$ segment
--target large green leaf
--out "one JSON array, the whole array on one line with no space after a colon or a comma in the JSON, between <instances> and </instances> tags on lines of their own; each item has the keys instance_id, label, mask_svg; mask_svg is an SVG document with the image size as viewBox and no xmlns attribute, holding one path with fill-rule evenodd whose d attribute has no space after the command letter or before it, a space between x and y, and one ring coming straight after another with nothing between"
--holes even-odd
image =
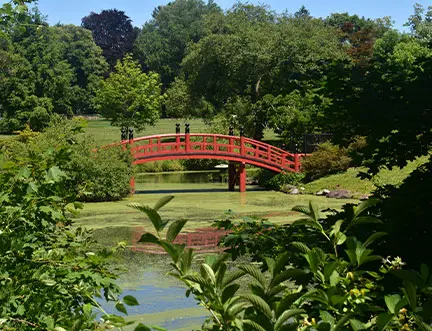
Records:
<instances>
[{"instance_id":1,"label":"large green leaf","mask_svg":"<svg viewBox=\"0 0 432 331\"><path fill-rule=\"evenodd\" d=\"M206 279L200 275L196 274L191 274L183 276L183 279L199 284L202 288L211 287L212 287L212 284Z\"/></svg>"},{"instance_id":2,"label":"large green leaf","mask_svg":"<svg viewBox=\"0 0 432 331\"><path fill-rule=\"evenodd\" d=\"M386 236L388 234L385 232L375 232L365 241L364 246L367 247L373 243L378 239L384 237L382 236Z\"/></svg>"},{"instance_id":3,"label":"large green leaf","mask_svg":"<svg viewBox=\"0 0 432 331\"><path fill-rule=\"evenodd\" d=\"M141 243L150 243L159 244L159 238L150 233L144 233L141 237L138 242Z\"/></svg>"},{"instance_id":4,"label":"large green leaf","mask_svg":"<svg viewBox=\"0 0 432 331\"><path fill-rule=\"evenodd\" d=\"M115 308L119 311L126 315L127 315L127 311L125 307L121 302L118 302L115 304Z\"/></svg>"},{"instance_id":5,"label":"large green leaf","mask_svg":"<svg viewBox=\"0 0 432 331\"><path fill-rule=\"evenodd\" d=\"M132 208L136 209L144 213L145 213L152 223L155 229L158 233L163 230L167 223L163 221L157 211L147 206L144 206L138 203L131 203L127 205Z\"/></svg>"},{"instance_id":6,"label":"large green leaf","mask_svg":"<svg viewBox=\"0 0 432 331\"><path fill-rule=\"evenodd\" d=\"M177 236L181 231L184 226L187 222L187 220L178 220L174 222L169 226L169 227L166 234L166 240L172 242L176 239Z\"/></svg>"},{"instance_id":7,"label":"large green leaf","mask_svg":"<svg viewBox=\"0 0 432 331\"><path fill-rule=\"evenodd\" d=\"M151 329L147 326L141 323L137 325L134 329L134 331L151 331Z\"/></svg>"},{"instance_id":8,"label":"large green leaf","mask_svg":"<svg viewBox=\"0 0 432 331\"><path fill-rule=\"evenodd\" d=\"M354 216L357 217L365 211L372 207L376 206L377 204L381 202L379 199L375 199L371 198L360 202L360 204L359 205L355 207Z\"/></svg>"},{"instance_id":9,"label":"large green leaf","mask_svg":"<svg viewBox=\"0 0 432 331\"><path fill-rule=\"evenodd\" d=\"M308 274L305 270L299 269L288 269L278 274L271 280L270 285L272 287L278 285L283 282L289 279L296 279L300 277L303 277Z\"/></svg>"},{"instance_id":10,"label":"large green leaf","mask_svg":"<svg viewBox=\"0 0 432 331\"><path fill-rule=\"evenodd\" d=\"M158 201L153 208L156 212L157 211L161 208L167 204L173 199L174 199L174 196L167 196L163 197L159 200Z\"/></svg>"},{"instance_id":11,"label":"large green leaf","mask_svg":"<svg viewBox=\"0 0 432 331\"><path fill-rule=\"evenodd\" d=\"M415 285L411 282L408 280L404 280L403 283L404 287L403 290L408 300L410 306L413 311L416 311L417 305L417 289Z\"/></svg>"},{"instance_id":12,"label":"large green leaf","mask_svg":"<svg viewBox=\"0 0 432 331\"><path fill-rule=\"evenodd\" d=\"M290 310L285 310L277 319L274 326L275 331L280 329L280 328L283 324L285 322L290 318L295 316L298 315L305 313L305 310L301 309L288 309Z\"/></svg>"},{"instance_id":13,"label":"large green leaf","mask_svg":"<svg viewBox=\"0 0 432 331\"><path fill-rule=\"evenodd\" d=\"M299 293L291 293L290 295L284 296L277 306L276 312L276 316L279 317L284 311L289 309L294 302L303 294Z\"/></svg>"},{"instance_id":14,"label":"large green leaf","mask_svg":"<svg viewBox=\"0 0 432 331\"><path fill-rule=\"evenodd\" d=\"M270 319L272 318L272 311L270 307L266 301L260 297L256 295L252 294L243 294L245 295L241 295L241 298L252 304L253 307L259 310L263 313L264 313L267 318Z\"/></svg>"},{"instance_id":15,"label":"large green leaf","mask_svg":"<svg viewBox=\"0 0 432 331\"><path fill-rule=\"evenodd\" d=\"M367 328L367 326L363 323L360 321L356 319L350 319L350 324L353 330L353 331L357 331L366 330Z\"/></svg>"},{"instance_id":16,"label":"large green leaf","mask_svg":"<svg viewBox=\"0 0 432 331\"><path fill-rule=\"evenodd\" d=\"M63 171L57 166L52 166L47 172L46 176L46 180L52 182L57 182L64 177L66 177L66 173Z\"/></svg>"},{"instance_id":17,"label":"large green leaf","mask_svg":"<svg viewBox=\"0 0 432 331\"><path fill-rule=\"evenodd\" d=\"M320 317L323 321L327 323L331 326L333 326L335 322L335 319L328 311L322 310L320 312Z\"/></svg>"},{"instance_id":18,"label":"large green leaf","mask_svg":"<svg viewBox=\"0 0 432 331\"><path fill-rule=\"evenodd\" d=\"M395 314L396 312L396 307L398 303L402 300L401 296L398 294L394 294L392 295L387 295L384 297L387 308L390 312L390 313Z\"/></svg>"},{"instance_id":19,"label":"large green leaf","mask_svg":"<svg viewBox=\"0 0 432 331\"><path fill-rule=\"evenodd\" d=\"M219 267L216 273L216 286L220 288L221 286L222 288L223 281L226 273L227 267L226 263L222 263ZM212 268L214 268L213 265Z\"/></svg>"},{"instance_id":20,"label":"large green leaf","mask_svg":"<svg viewBox=\"0 0 432 331\"><path fill-rule=\"evenodd\" d=\"M393 315L386 313L382 313L377 317L376 322L376 330L379 331L385 330L393 318Z\"/></svg>"},{"instance_id":21,"label":"large green leaf","mask_svg":"<svg viewBox=\"0 0 432 331\"><path fill-rule=\"evenodd\" d=\"M310 248L305 244L301 242L291 242L290 245L296 248L302 252L304 253L308 253L310 250Z\"/></svg>"},{"instance_id":22,"label":"large green leaf","mask_svg":"<svg viewBox=\"0 0 432 331\"><path fill-rule=\"evenodd\" d=\"M222 303L224 303L228 301L229 299L233 297L240 287L240 285L238 284L231 284L224 289L221 296Z\"/></svg>"},{"instance_id":23,"label":"large green leaf","mask_svg":"<svg viewBox=\"0 0 432 331\"><path fill-rule=\"evenodd\" d=\"M288 262L291 255L291 253L290 252L287 252L283 253L278 256L276 261L275 261L272 273L273 275L274 276L279 273L284 269Z\"/></svg>"},{"instance_id":24,"label":"large green leaf","mask_svg":"<svg viewBox=\"0 0 432 331\"><path fill-rule=\"evenodd\" d=\"M348 229L352 227L353 226L361 224L368 224L366 223L373 224L381 224L382 222L381 220L376 217L372 216L360 216L353 219L347 228Z\"/></svg>"},{"instance_id":25,"label":"large green leaf","mask_svg":"<svg viewBox=\"0 0 432 331\"><path fill-rule=\"evenodd\" d=\"M338 320L335 325L332 331L345 330L346 330L346 326L345 326L349 320L352 316L354 314L350 313L347 313Z\"/></svg>"},{"instance_id":26,"label":"large green leaf","mask_svg":"<svg viewBox=\"0 0 432 331\"><path fill-rule=\"evenodd\" d=\"M201 276L208 280L213 284L211 285L215 285L216 281L215 275L213 270L212 269L208 264L204 263L202 263L200 267Z\"/></svg>"},{"instance_id":27,"label":"large green leaf","mask_svg":"<svg viewBox=\"0 0 432 331\"><path fill-rule=\"evenodd\" d=\"M230 284L234 281L240 278L246 274L246 272L242 270L236 270L232 272L231 272L224 277L223 283L223 287L224 287Z\"/></svg>"},{"instance_id":28,"label":"large green leaf","mask_svg":"<svg viewBox=\"0 0 432 331\"><path fill-rule=\"evenodd\" d=\"M131 306L135 306L139 305L138 301L137 300L134 296L128 295L127 295L123 297L123 301L126 305Z\"/></svg>"},{"instance_id":29,"label":"large green leaf","mask_svg":"<svg viewBox=\"0 0 432 331\"><path fill-rule=\"evenodd\" d=\"M184 250L185 245L180 245L174 244L164 241L160 241L159 243L164 249L171 257L175 264L176 263L177 263Z\"/></svg>"},{"instance_id":30,"label":"large green leaf","mask_svg":"<svg viewBox=\"0 0 432 331\"><path fill-rule=\"evenodd\" d=\"M257 323L251 320L245 319L244 321L243 319L243 324L249 326L243 330L260 331L269 331L267 330Z\"/></svg>"},{"instance_id":31,"label":"large green leaf","mask_svg":"<svg viewBox=\"0 0 432 331\"><path fill-rule=\"evenodd\" d=\"M193 255L193 249L189 248L185 248L181 258L180 265L181 263L181 270L183 274L186 274L190 269L192 263Z\"/></svg>"},{"instance_id":32,"label":"large green leaf","mask_svg":"<svg viewBox=\"0 0 432 331\"><path fill-rule=\"evenodd\" d=\"M256 279L261 286L264 287L266 286L266 281L265 277L261 271L261 270L256 267L252 265L242 265L238 267L241 271L242 270Z\"/></svg>"}]
</instances>

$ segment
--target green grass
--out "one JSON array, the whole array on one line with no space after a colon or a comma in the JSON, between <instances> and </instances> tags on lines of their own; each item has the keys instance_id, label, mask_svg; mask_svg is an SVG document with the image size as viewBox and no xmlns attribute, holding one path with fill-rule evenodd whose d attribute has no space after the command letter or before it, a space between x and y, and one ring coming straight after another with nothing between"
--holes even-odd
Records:
<instances>
[{"instance_id":1,"label":"green grass","mask_svg":"<svg viewBox=\"0 0 432 331\"><path fill-rule=\"evenodd\" d=\"M191 133L202 133L207 127L201 119L194 119L186 121L185 120L167 119L160 119L155 126L150 126L140 132L135 132L134 135L136 137L160 134L175 133L175 123L181 123L181 131L184 132L184 122L190 123ZM85 132L91 134L99 145L109 144L120 140L121 133L120 132L120 128L111 126L109 121L100 119L102 120L88 120L88 126L85 128Z\"/></svg>"},{"instance_id":2,"label":"green grass","mask_svg":"<svg viewBox=\"0 0 432 331\"><path fill-rule=\"evenodd\" d=\"M381 170L372 180L362 180L357 175L362 171L366 171L366 168L351 168L343 173L331 175L311 182L304 185L305 192L313 194L320 190L325 189L333 190L336 189L347 189L354 193L355 196L359 196L363 194L368 194L375 190L378 186L387 185L398 185L414 170L420 165L427 161L428 157L424 156L419 158L416 160L408 163L408 165L401 169L399 168L393 168L392 170L386 169Z\"/></svg>"}]
</instances>

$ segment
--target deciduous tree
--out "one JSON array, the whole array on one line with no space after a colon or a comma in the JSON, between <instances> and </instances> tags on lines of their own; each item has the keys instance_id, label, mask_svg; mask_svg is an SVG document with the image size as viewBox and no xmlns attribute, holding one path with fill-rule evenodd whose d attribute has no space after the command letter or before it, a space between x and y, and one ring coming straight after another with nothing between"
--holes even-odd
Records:
<instances>
[{"instance_id":1,"label":"deciduous tree","mask_svg":"<svg viewBox=\"0 0 432 331\"><path fill-rule=\"evenodd\" d=\"M153 72L143 73L141 67L137 61L133 60L131 55L127 55L123 61L119 61L115 67L115 71L103 82L97 92L96 103L100 113L106 118L110 120L112 125L127 128L134 128L138 130L143 130L146 126L155 124L159 116L162 101L164 97L161 94L161 85L159 75Z\"/></svg>"},{"instance_id":2,"label":"deciduous tree","mask_svg":"<svg viewBox=\"0 0 432 331\"><path fill-rule=\"evenodd\" d=\"M193 42L197 42L205 35L204 20L204 16L213 12L220 12L220 8L211 0L206 3L202 0L175 0L164 6L158 6L153 12L151 20L144 25L142 30L136 41L135 50L137 54L150 69L159 73L164 87L167 87L179 73L180 68L180 64L185 55L188 43Z\"/></svg>"},{"instance_id":3,"label":"deciduous tree","mask_svg":"<svg viewBox=\"0 0 432 331\"><path fill-rule=\"evenodd\" d=\"M130 18L122 11L115 9L111 9L109 10L104 10L98 14L93 12L82 19L82 27L91 30L96 43L102 50L105 58L112 68L116 65L117 61L122 59L128 53L132 51L135 40L137 36L136 31L133 27Z\"/></svg>"}]
</instances>

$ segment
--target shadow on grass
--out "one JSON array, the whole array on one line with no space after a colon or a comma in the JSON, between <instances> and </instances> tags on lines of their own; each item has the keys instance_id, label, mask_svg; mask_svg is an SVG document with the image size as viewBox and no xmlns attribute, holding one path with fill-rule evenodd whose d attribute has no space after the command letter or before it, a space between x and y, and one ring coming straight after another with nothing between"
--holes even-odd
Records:
<instances>
[{"instance_id":1,"label":"shadow on grass","mask_svg":"<svg viewBox=\"0 0 432 331\"><path fill-rule=\"evenodd\" d=\"M145 190L137 190L136 189L135 194L160 194L179 193L199 193L220 192L231 192L227 190L229 189L223 188L202 188L198 189L167 189ZM251 187L253 188L248 188L247 191L262 191L266 190L264 188L256 187ZM235 192L240 193L237 189Z\"/></svg>"}]
</instances>

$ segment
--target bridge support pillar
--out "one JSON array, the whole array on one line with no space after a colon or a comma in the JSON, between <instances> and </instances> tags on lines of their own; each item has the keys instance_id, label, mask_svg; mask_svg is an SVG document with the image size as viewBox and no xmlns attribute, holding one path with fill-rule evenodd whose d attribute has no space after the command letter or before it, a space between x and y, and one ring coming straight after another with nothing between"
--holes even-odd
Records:
<instances>
[{"instance_id":1,"label":"bridge support pillar","mask_svg":"<svg viewBox=\"0 0 432 331\"><path fill-rule=\"evenodd\" d=\"M237 179L236 176L236 166L234 162L230 161L228 167L228 190L231 191L235 191L235 187Z\"/></svg>"},{"instance_id":2,"label":"bridge support pillar","mask_svg":"<svg viewBox=\"0 0 432 331\"><path fill-rule=\"evenodd\" d=\"M235 191L235 186L239 184L239 191L242 192L246 192L246 170L245 163L243 162L229 162L228 171L228 187L229 191Z\"/></svg>"},{"instance_id":3,"label":"bridge support pillar","mask_svg":"<svg viewBox=\"0 0 432 331\"><path fill-rule=\"evenodd\" d=\"M131 177L130 182L130 186L131 194L135 194L135 178L133 177Z\"/></svg>"},{"instance_id":4,"label":"bridge support pillar","mask_svg":"<svg viewBox=\"0 0 432 331\"><path fill-rule=\"evenodd\" d=\"M243 162L239 164L239 184L240 192L246 192L246 170L245 163Z\"/></svg>"}]
</instances>

